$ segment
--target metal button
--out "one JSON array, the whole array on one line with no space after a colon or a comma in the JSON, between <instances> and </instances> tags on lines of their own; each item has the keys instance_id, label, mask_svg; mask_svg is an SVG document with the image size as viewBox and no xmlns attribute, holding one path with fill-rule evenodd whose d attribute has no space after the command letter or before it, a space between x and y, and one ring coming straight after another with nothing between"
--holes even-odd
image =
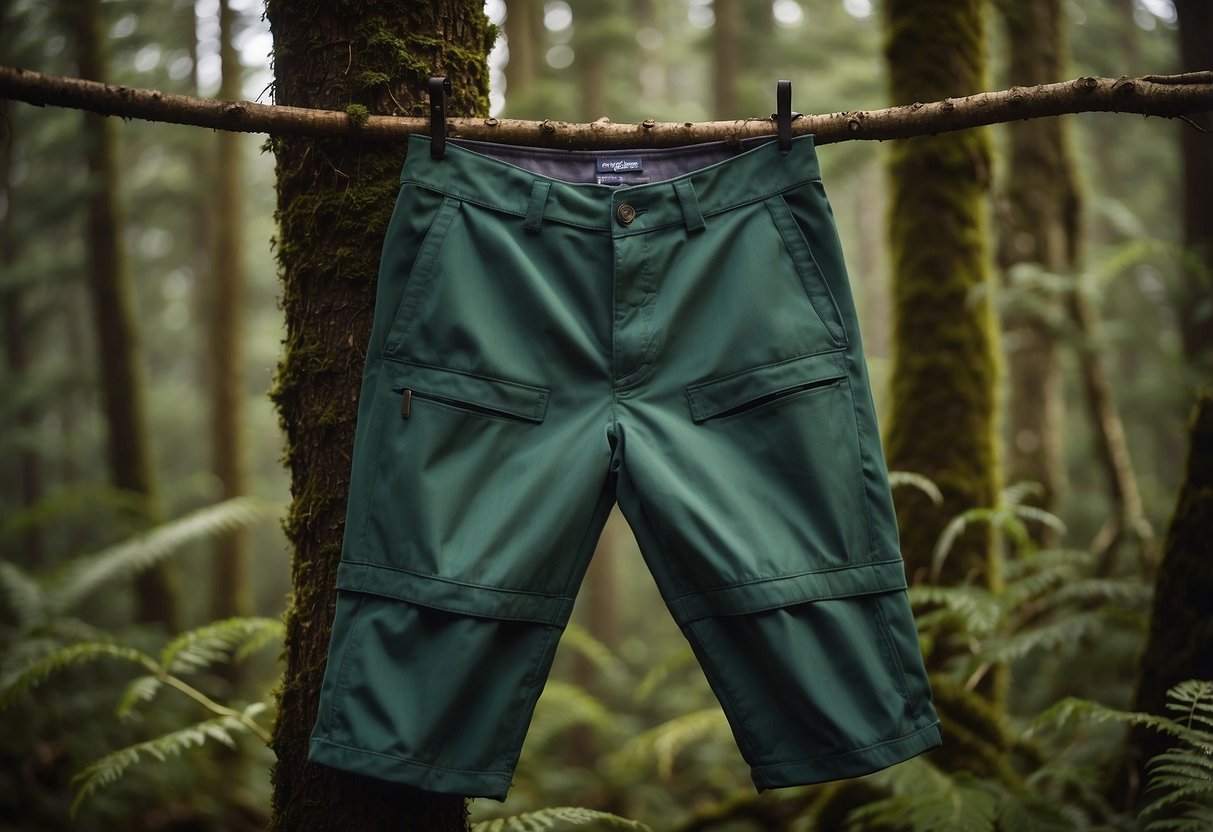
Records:
<instances>
[{"instance_id":1,"label":"metal button","mask_svg":"<svg viewBox=\"0 0 1213 832\"><path fill-rule=\"evenodd\" d=\"M622 203L617 206L616 211L616 217L620 224L625 225L630 225L636 217L636 210L630 204Z\"/></svg>"}]
</instances>

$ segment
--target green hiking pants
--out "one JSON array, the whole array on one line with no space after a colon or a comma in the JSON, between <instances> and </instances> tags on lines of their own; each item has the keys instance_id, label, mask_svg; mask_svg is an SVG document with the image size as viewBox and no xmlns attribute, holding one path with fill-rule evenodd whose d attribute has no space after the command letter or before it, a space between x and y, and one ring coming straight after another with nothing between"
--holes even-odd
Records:
<instances>
[{"instance_id":1,"label":"green hiking pants","mask_svg":"<svg viewBox=\"0 0 1213 832\"><path fill-rule=\"evenodd\" d=\"M412 138L385 244L363 381L331 647L310 754L314 762L440 792L505 799L532 712L609 509L619 503L671 613L693 648L760 790L863 775L936 747L939 731L908 602L895 520L853 302L811 135L781 153L775 142L597 153L449 141L443 160L430 159L428 138Z\"/></svg>"}]
</instances>

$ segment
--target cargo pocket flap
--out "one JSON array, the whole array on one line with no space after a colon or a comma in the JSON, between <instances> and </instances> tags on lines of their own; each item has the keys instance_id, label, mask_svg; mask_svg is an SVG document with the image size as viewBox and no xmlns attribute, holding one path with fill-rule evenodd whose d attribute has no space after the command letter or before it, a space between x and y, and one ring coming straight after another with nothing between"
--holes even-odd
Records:
<instances>
[{"instance_id":1,"label":"cargo pocket flap","mask_svg":"<svg viewBox=\"0 0 1213 832\"><path fill-rule=\"evenodd\" d=\"M832 351L792 359L743 371L732 375L687 386L687 393L693 420L698 422L729 415L799 391L827 385L846 376L845 354L841 351Z\"/></svg>"},{"instance_id":2,"label":"cargo pocket flap","mask_svg":"<svg viewBox=\"0 0 1213 832\"><path fill-rule=\"evenodd\" d=\"M442 400L465 403L482 410L495 412L515 418L533 422L542 422L545 416L549 397L548 389L506 380L481 376L459 371L400 361L400 367L393 377L393 390L406 389Z\"/></svg>"}]
</instances>

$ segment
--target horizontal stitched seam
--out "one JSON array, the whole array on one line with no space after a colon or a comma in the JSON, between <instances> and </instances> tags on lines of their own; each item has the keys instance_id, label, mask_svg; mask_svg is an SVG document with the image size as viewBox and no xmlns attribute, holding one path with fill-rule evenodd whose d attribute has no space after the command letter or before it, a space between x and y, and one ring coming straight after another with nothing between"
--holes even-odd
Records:
<instances>
[{"instance_id":1,"label":"horizontal stitched seam","mask_svg":"<svg viewBox=\"0 0 1213 832\"><path fill-rule=\"evenodd\" d=\"M420 578L476 589L514 594L535 596L539 597L567 600L571 597L563 594L546 593L537 591L485 585L462 581L435 575L431 575L393 566L364 561L345 560L347 564L397 572Z\"/></svg>"},{"instance_id":2,"label":"horizontal stitched seam","mask_svg":"<svg viewBox=\"0 0 1213 832\"><path fill-rule=\"evenodd\" d=\"M510 772L503 772L480 770L468 770L438 766L433 765L386 753L345 745L326 738L314 738L314 742L325 744L353 752L391 759L411 765L435 771L462 774L473 774L499 778L511 778Z\"/></svg>"},{"instance_id":3,"label":"horizontal stitched seam","mask_svg":"<svg viewBox=\"0 0 1213 832\"><path fill-rule=\"evenodd\" d=\"M902 559L898 557L880 561L869 561L860 563L772 576L765 576L753 578L742 582L721 585L691 591L675 596L680 599L715 591L731 589L762 583L785 580L811 575L828 573L858 569L889 564L900 563Z\"/></svg>"},{"instance_id":4,"label":"horizontal stitched seam","mask_svg":"<svg viewBox=\"0 0 1213 832\"><path fill-rule=\"evenodd\" d=\"M827 594L813 595L808 600L794 601L781 601L733 610L731 607L728 612L721 613L710 611L686 619L687 625L710 617L728 617L743 616L780 609L784 609L804 603L810 603L823 601L854 598L885 593L894 590L884 589L874 589L857 592L843 592Z\"/></svg>"},{"instance_id":5,"label":"horizontal stitched seam","mask_svg":"<svg viewBox=\"0 0 1213 832\"><path fill-rule=\"evenodd\" d=\"M939 721L935 721L914 732L859 748L822 757L810 758L770 764L754 767L753 771L757 773L764 773L771 770L809 763L817 763L850 756L888 745L907 741L939 725Z\"/></svg>"},{"instance_id":6,"label":"horizontal stitched seam","mask_svg":"<svg viewBox=\"0 0 1213 832\"><path fill-rule=\"evenodd\" d=\"M703 388L721 382L745 376L751 373L755 373L765 369L793 363L820 356L831 356L845 353L846 347L841 347L836 349L802 355L763 365L759 365L727 375L702 381L688 386L688 391L693 391L697 393Z\"/></svg>"}]
</instances>

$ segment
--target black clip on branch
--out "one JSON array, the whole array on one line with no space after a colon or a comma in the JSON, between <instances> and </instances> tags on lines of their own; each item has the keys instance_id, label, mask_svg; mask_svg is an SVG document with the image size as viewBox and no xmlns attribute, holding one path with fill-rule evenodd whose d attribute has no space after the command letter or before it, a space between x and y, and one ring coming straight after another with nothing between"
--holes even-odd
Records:
<instances>
[{"instance_id":1,"label":"black clip on branch","mask_svg":"<svg viewBox=\"0 0 1213 832\"><path fill-rule=\"evenodd\" d=\"M448 77L431 77L428 82L428 88L430 112L431 157L436 160L442 160L445 150L446 126L446 107L452 87Z\"/></svg>"},{"instance_id":2,"label":"black clip on branch","mask_svg":"<svg viewBox=\"0 0 1213 832\"><path fill-rule=\"evenodd\" d=\"M800 117L800 113L793 112L791 108L791 82L787 80L778 80L777 85L777 112L771 115L776 120L777 124L779 150L786 152L791 148L792 131L791 124L794 119Z\"/></svg>"}]
</instances>

